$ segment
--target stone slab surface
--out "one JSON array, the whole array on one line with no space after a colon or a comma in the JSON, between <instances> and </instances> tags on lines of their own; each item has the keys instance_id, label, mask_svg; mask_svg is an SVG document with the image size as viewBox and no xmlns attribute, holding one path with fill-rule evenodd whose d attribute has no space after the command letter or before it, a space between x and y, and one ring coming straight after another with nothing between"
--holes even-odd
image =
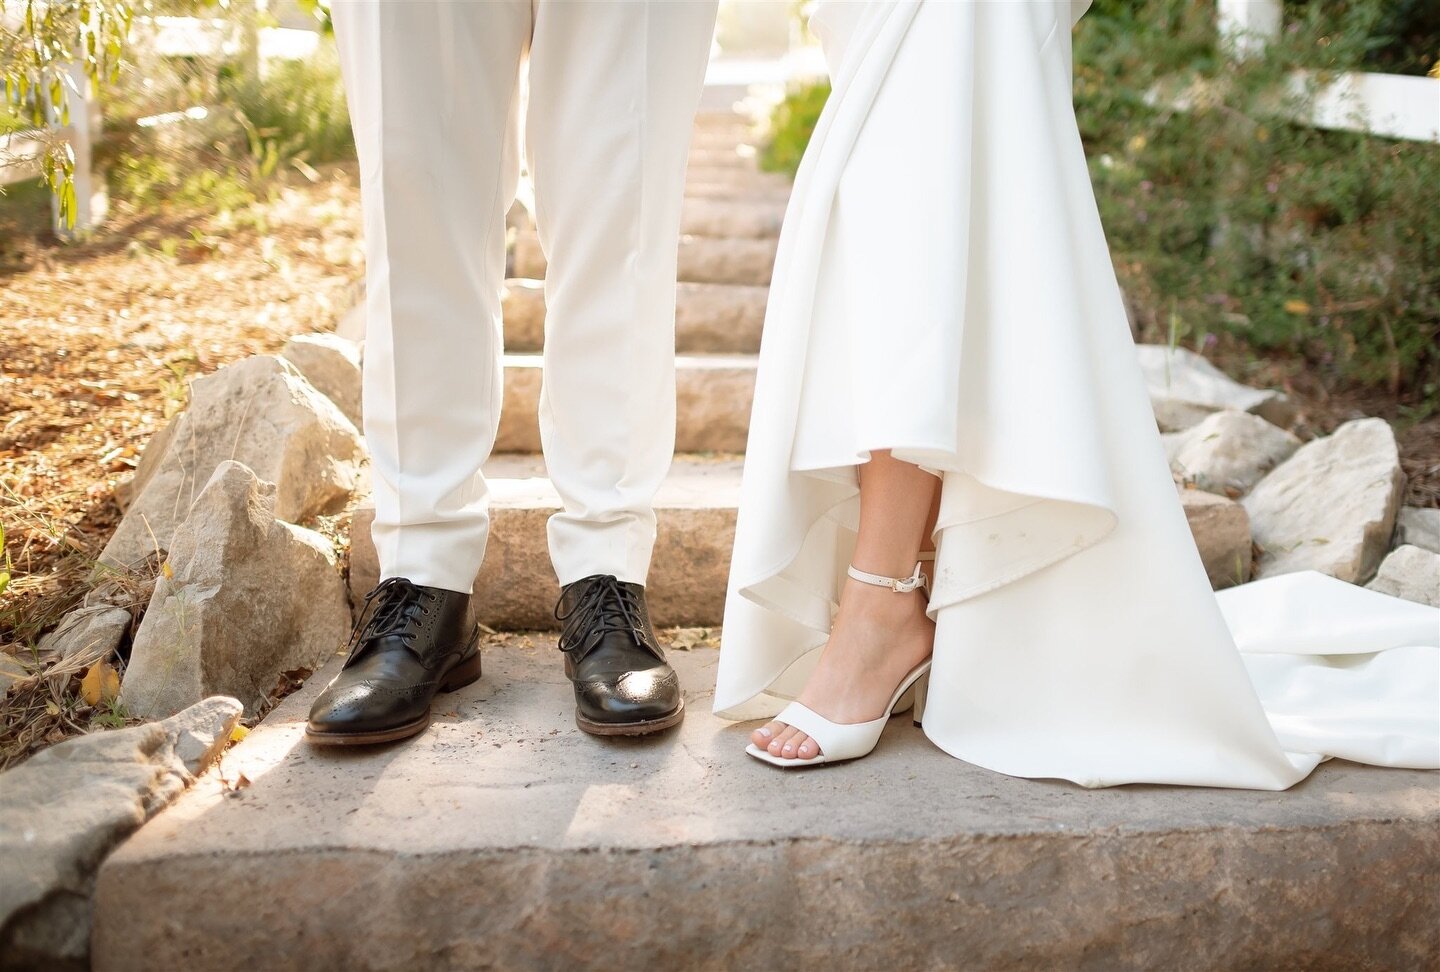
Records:
<instances>
[{"instance_id":1,"label":"stone slab surface","mask_svg":"<svg viewBox=\"0 0 1440 972\"><path fill-rule=\"evenodd\" d=\"M743 452L746 445L756 369L755 356L692 355L676 358L677 406L675 451L692 453L709 452ZM538 411L541 388L541 355L521 354L504 356L505 389L501 420L495 450L502 453L537 453L541 451Z\"/></svg>"},{"instance_id":2,"label":"stone slab surface","mask_svg":"<svg viewBox=\"0 0 1440 972\"><path fill-rule=\"evenodd\" d=\"M652 618L659 625L716 625L722 619L740 485L740 461L677 458L656 499L658 531L648 588ZM483 565L475 584L475 618L497 629L548 629L557 626L552 612L559 593L548 550L547 520L560 509L560 499L547 477L541 457L497 455L484 467L491 490L491 531ZM366 502L357 507L352 518L349 580L352 602L358 604L379 579L379 567L370 531L375 509Z\"/></svg>"},{"instance_id":3,"label":"stone slab surface","mask_svg":"<svg viewBox=\"0 0 1440 972\"><path fill-rule=\"evenodd\" d=\"M1288 793L1136 786L1090 792L1066 783L1011 779L942 755L904 718L893 720L877 752L865 760L795 775L742 756L747 727L724 724L708 713L717 655L711 648L671 653L687 691L688 717L678 731L647 740L597 741L573 728L571 695L551 643L488 650L481 681L438 702L434 727L408 743L351 753L313 749L302 741L303 715L332 670L322 671L225 758L219 769L133 837L103 865L96 894L95 969L304 969L1413 969L1434 967L1440 914L1440 803L1434 775L1330 763Z\"/></svg>"}]
</instances>

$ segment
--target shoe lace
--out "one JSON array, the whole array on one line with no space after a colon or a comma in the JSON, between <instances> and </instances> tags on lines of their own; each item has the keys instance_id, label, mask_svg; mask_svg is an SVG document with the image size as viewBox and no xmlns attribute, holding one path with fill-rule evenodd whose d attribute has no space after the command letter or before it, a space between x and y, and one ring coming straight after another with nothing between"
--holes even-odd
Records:
<instances>
[{"instance_id":1,"label":"shoe lace","mask_svg":"<svg viewBox=\"0 0 1440 972\"><path fill-rule=\"evenodd\" d=\"M436 599L434 595L403 577L391 577L381 582L367 594L349 644L347 663L356 659L370 646L387 637L398 637L407 648L412 648L418 629L419 617L428 613L424 605Z\"/></svg>"},{"instance_id":2,"label":"shoe lace","mask_svg":"<svg viewBox=\"0 0 1440 972\"><path fill-rule=\"evenodd\" d=\"M562 652L576 652L582 658L609 633L624 633L633 638L637 644L654 649L644 623L644 607L637 592L622 585L615 576L599 575L589 581L570 607L562 612L563 597L553 616L564 625L557 645Z\"/></svg>"}]
</instances>

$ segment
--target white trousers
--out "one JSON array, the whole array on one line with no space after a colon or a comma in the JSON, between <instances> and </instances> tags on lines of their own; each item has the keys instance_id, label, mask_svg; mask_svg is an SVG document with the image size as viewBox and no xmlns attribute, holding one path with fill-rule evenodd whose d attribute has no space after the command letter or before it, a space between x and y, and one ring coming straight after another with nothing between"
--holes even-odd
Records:
<instances>
[{"instance_id":1,"label":"white trousers","mask_svg":"<svg viewBox=\"0 0 1440 972\"><path fill-rule=\"evenodd\" d=\"M547 470L565 505L548 523L551 557L561 584L599 572L643 584L655 536L654 495L670 466L674 439L674 304L678 234L687 152L715 19L716 0L576 2L557 0L344 0L334 5L333 16L360 163L367 249L367 327L364 369L364 428L371 454L376 512L373 530L382 578L400 575L424 585L469 592L483 557L489 526L487 488L480 469L494 446L503 395L501 304L505 254L504 221L518 183L520 76L528 59L525 151L535 185L537 229L547 257L547 310L540 421Z\"/></svg>"}]
</instances>

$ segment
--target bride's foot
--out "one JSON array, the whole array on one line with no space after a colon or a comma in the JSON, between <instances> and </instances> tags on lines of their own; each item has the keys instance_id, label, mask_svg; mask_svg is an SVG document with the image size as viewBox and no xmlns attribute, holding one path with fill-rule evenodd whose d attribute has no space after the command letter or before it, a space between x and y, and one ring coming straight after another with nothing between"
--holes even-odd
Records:
<instances>
[{"instance_id":1,"label":"bride's foot","mask_svg":"<svg viewBox=\"0 0 1440 972\"><path fill-rule=\"evenodd\" d=\"M797 700L829 721L841 724L863 723L881 717L890 702L895 690L908 673L929 657L933 649L934 625L925 614L926 596L923 589L902 594L848 578L828 643L822 650L821 659ZM753 745L780 759L812 759L821 753L820 744L806 734L777 720L751 733Z\"/></svg>"}]
</instances>

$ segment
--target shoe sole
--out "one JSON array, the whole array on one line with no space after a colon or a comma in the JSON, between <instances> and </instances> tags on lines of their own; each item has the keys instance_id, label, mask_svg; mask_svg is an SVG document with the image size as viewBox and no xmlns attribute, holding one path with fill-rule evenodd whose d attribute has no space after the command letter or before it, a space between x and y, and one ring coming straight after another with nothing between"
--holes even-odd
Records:
<instances>
[{"instance_id":1,"label":"shoe sole","mask_svg":"<svg viewBox=\"0 0 1440 972\"><path fill-rule=\"evenodd\" d=\"M626 723L602 723L589 720L577 713L575 719L577 727L588 734L605 737L618 736L641 736L660 732L678 725L684 718L685 708L683 698L675 711L659 718Z\"/></svg>"},{"instance_id":2,"label":"shoe sole","mask_svg":"<svg viewBox=\"0 0 1440 972\"><path fill-rule=\"evenodd\" d=\"M430 725L432 720L431 711L427 708L425 714L418 719L400 726L365 732L339 733L316 732L307 728L306 737L310 742L319 745L347 746L352 745L371 745L401 740L420 734ZM446 673L436 694L453 692L472 684L481 677L482 669L481 653L477 649L476 653ZM479 634L478 628L469 643L473 646L478 642Z\"/></svg>"}]
</instances>

